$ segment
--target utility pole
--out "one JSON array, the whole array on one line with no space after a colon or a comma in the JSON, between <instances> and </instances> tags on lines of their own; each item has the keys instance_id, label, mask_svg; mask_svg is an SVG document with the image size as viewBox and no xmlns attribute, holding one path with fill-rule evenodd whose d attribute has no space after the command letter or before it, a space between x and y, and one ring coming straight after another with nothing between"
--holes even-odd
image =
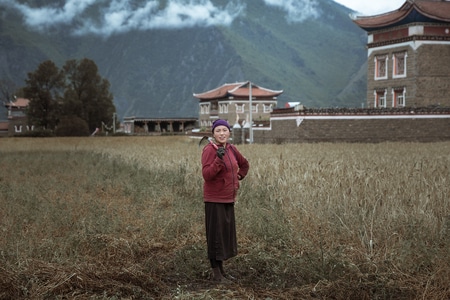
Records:
<instances>
[{"instance_id":1,"label":"utility pole","mask_svg":"<svg viewBox=\"0 0 450 300\"><path fill-rule=\"evenodd\" d=\"M250 80L249 83L249 121L250 125L249 132L249 143L252 144L253 142L253 129L252 112L252 84Z\"/></svg>"},{"instance_id":2,"label":"utility pole","mask_svg":"<svg viewBox=\"0 0 450 300\"><path fill-rule=\"evenodd\" d=\"M115 134L116 130L116 122L115 124L116 120L115 122L116 118L116 113L113 113L113 134Z\"/></svg>"}]
</instances>

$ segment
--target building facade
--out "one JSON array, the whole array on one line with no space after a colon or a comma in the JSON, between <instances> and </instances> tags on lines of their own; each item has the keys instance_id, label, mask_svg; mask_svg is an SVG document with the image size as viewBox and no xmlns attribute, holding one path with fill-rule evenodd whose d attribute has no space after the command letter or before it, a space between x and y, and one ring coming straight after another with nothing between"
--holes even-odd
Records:
<instances>
[{"instance_id":1,"label":"building facade","mask_svg":"<svg viewBox=\"0 0 450 300\"><path fill-rule=\"evenodd\" d=\"M368 66L367 89L367 107L372 108L445 106L450 106L450 1L436 0L408 0L397 10L379 15L364 17L358 16L352 20L368 34Z\"/></svg>"},{"instance_id":2,"label":"building facade","mask_svg":"<svg viewBox=\"0 0 450 300\"><path fill-rule=\"evenodd\" d=\"M29 104L29 100L24 98L18 98L13 102L8 102L4 104L7 109L8 114L7 117L7 133L3 133L4 135L11 136L25 132L34 130L34 126L28 125L28 119L26 115L26 110Z\"/></svg>"},{"instance_id":3,"label":"building facade","mask_svg":"<svg viewBox=\"0 0 450 300\"><path fill-rule=\"evenodd\" d=\"M139 135L154 135L184 133L195 128L197 123L197 119L193 118L158 118L136 117L125 117L123 121L123 129L124 133L128 134Z\"/></svg>"},{"instance_id":4,"label":"building facade","mask_svg":"<svg viewBox=\"0 0 450 300\"><path fill-rule=\"evenodd\" d=\"M248 81L230 84L225 84L212 90L196 94L193 96L199 99L199 126L203 129L209 129L214 121L218 119L224 119L228 121L232 127L236 123L243 126L245 122L249 122L250 113L254 125L268 123L270 119L270 114L277 105L277 98L284 90L273 90L261 87Z\"/></svg>"}]
</instances>

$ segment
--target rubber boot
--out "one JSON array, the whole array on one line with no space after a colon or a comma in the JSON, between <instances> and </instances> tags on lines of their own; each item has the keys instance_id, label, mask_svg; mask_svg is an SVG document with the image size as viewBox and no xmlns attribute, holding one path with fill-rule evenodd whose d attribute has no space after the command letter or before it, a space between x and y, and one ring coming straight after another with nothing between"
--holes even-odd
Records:
<instances>
[{"instance_id":1,"label":"rubber boot","mask_svg":"<svg viewBox=\"0 0 450 300\"><path fill-rule=\"evenodd\" d=\"M228 274L224 271L223 265L223 261L220 261L219 264L219 268L222 275L222 276L228 280L232 281L236 279L232 276Z\"/></svg>"},{"instance_id":2,"label":"rubber boot","mask_svg":"<svg viewBox=\"0 0 450 300\"><path fill-rule=\"evenodd\" d=\"M226 284L231 283L230 281L223 276L221 272L220 267L212 268L213 272L212 276L213 274L212 280L216 282Z\"/></svg>"}]
</instances>

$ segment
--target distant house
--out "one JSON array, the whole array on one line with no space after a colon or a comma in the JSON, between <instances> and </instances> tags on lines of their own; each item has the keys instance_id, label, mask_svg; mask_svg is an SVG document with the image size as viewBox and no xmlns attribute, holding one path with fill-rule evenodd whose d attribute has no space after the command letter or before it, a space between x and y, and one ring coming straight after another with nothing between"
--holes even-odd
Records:
<instances>
[{"instance_id":1,"label":"distant house","mask_svg":"<svg viewBox=\"0 0 450 300\"><path fill-rule=\"evenodd\" d=\"M7 127L8 127L7 134L9 136L13 136L14 134L21 133L27 131L33 130L33 127L28 125L28 119L26 115L26 110L29 104L29 100L24 98L18 98L13 102L8 102L4 104L7 109L8 113L7 120L8 118Z\"/></svg>"},{"instance_id":2,"label":"distant house","mask_svg":"<svg viewBox=\"0 0 450 300\"><path fill-rule=\"evenodd\" d=\"M437 105L450 107L450 1L426 0L408 0L397 10L375 16L358 16L353 19L354 23L367 32L368 36L367 48L368 52L367 103L369 108L412 107L421 107Z\"/></svg>"},{"instance_id":3,"label":"distant house","mask_svg":"<svg viewBox=\"0 0 450 300\"><path fill-rule=\"evenodd\" d=\"M9 122L5 121L0 121L0 137L4 137L8 136L8 126Z\"/></svg>"},{"instance_id":4,"label":"distant house","mask_svg":"<svg viewBox=\"0 0 450 300\"><path fill-rule=\"evenodd\" d=\"M123 126L123 132L127 134L138 135L158 135L170 133L185 133L190 130L194 129L198 119L192 118L161 118L139 117L131 116L129 117L124 117Z\"/></svg>"},{"instance_id":5,"label":"distant house","mask_svg":"<svg viewBox=\"0 0 450 300\"><path fill-rule=\"evenodd\" d=\"M270 118L270 114L277 105L277 98L284 90L273 90L261 87L248 81L235 83L225 84L210 91L194 94L193 96L199 99L199 126L205 128L210 128L215 119L224 119L228 121L232 127L237 120L240 125L249 118L250 110L250 94L251 92L252 119L254 123L263 122L268 122Z\"/></svg>"}]
</instances>

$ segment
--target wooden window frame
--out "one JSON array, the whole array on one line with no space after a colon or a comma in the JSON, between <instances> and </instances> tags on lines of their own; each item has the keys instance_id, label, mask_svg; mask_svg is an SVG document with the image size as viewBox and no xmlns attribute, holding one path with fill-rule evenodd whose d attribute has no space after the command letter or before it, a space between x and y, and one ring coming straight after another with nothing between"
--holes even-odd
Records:
<instances>
[{"instance_id":1,"label":"wooden window frame","mask_svg":"<svg viewBox=\"0 0 450 300\"><path fill-rule=\"evenodd\" d=\"M407 75L407 52L397 52L399 53L394 53L392 57L393 62L392 64L393 68L392 73L393 78L405 78Z\"/></svg>"},{"instance_id":2,"label":"wooden window frame","mask_svg":"<svg viewBox=\"0 0 450 300\"><path fill-rule=\"evenodd\" d=\"M387 91L385 90L375 90L374 93L374 108L386 108L387 106L386 101L386 97Z\"/></svg>"},{"instance_id":3,"label":"wooden window frame","mask_svg":"<svg viewBox=\"0 0 450 300\"><path fill-rule=\"evenodd\" d=\"M388 56L386 55L377 55L374 60L375 66L375 68L374 73L375 71L374 78L376 80L381 80L388 79ZM383 67L384 65L384 69Z\"/></svg>"},{"instance_id":4,"label":"wooden window frame","mask_svg":"<svg viewBox=\"0 0 450 300\"><path fill-rule=\"evenodd\" d=\"M392 107L405 107L406 105L406 90L403 86L403 88L394 88L392 91L393 96L392 97Z\"/></svg>"}]
</instances>

